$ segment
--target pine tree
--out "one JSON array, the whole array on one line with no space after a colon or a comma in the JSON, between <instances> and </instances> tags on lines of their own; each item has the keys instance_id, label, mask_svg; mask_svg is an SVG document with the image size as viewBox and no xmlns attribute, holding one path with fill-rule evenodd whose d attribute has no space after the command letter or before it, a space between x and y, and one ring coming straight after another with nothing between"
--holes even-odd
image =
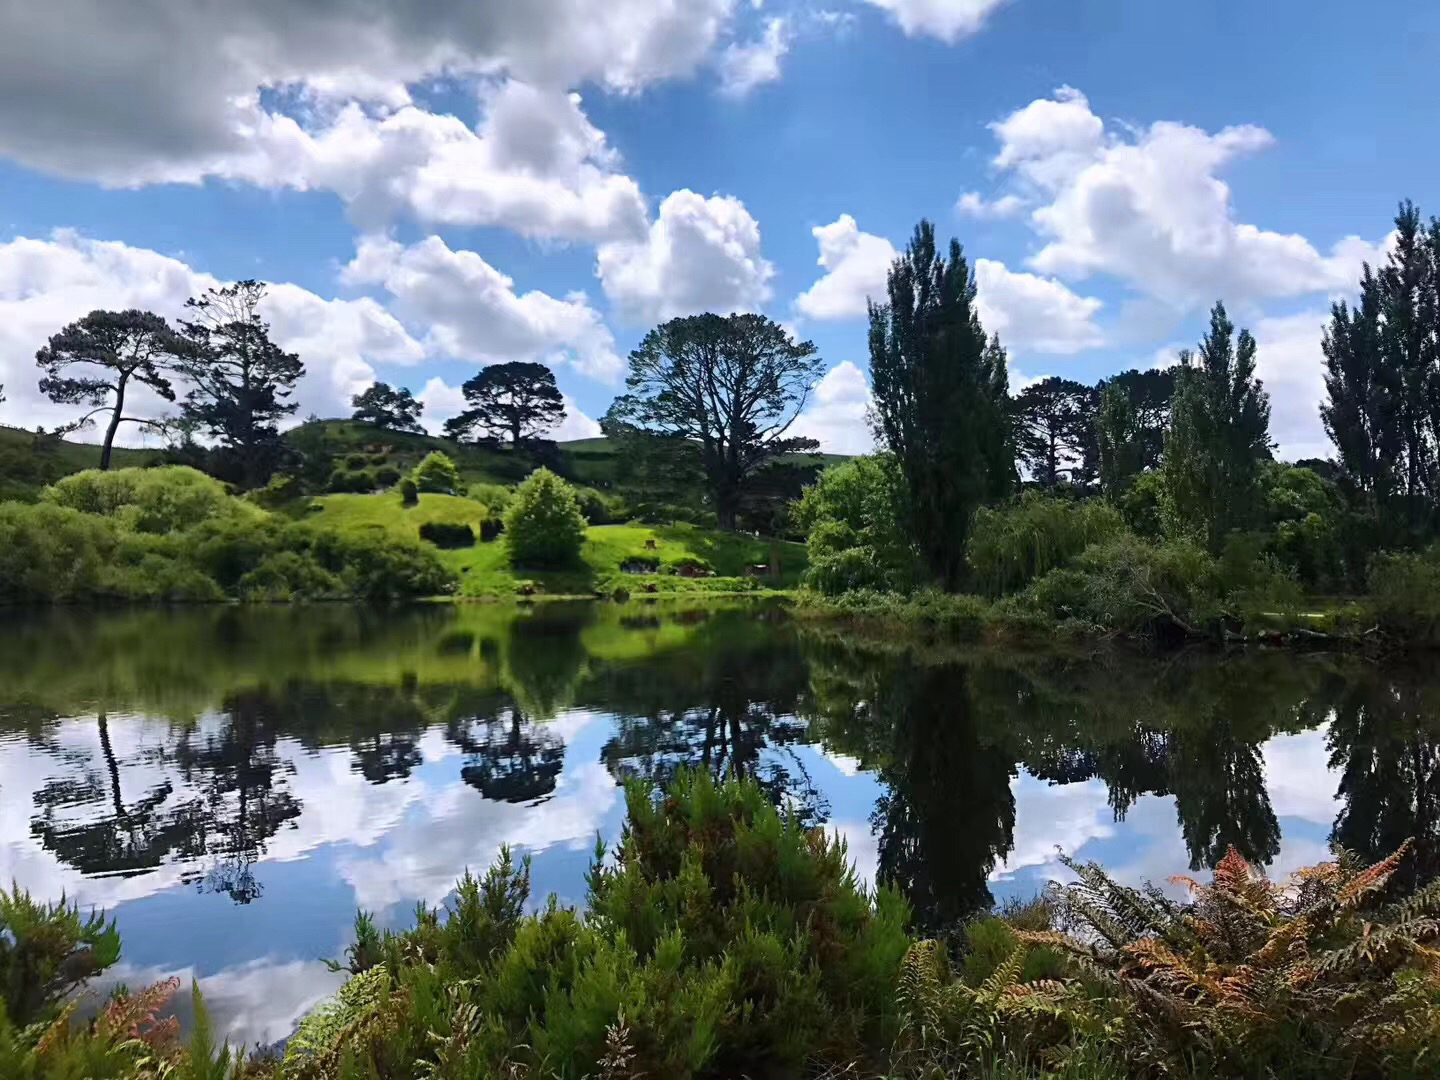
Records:
<instances>
[{"instance_id":1,"label":"pine tree","mask_svg":"<svg viewBox=\"0 0 1440 1080\"><path fill-rule=\"evenodd\" d=\"M1270 412L1269 399L1255 373L1256 342L1247 329L1240 330L1238 338L1221 302L1211 312L1210 328L1199 346L1198 354L1182 353L1163 465L1166 492L1164 510L1168 527L1175 532L1201 535L1212 552L1218 554L1230 532L1255 526L1261 510L1260 467L1272 450L1268 433Z\"/></svg>"},{"instance_id":2,"label":"pine tree","mask_svg":"<svg viewBox=\"0 0 1440 1080\"><path fill-rule=\"evenodd\" d=\"M869 306L869 340L877 441L894 454L906 486L907 512L912 533L931 572L949 588L959 587L964 577L966 540L975 509L1013 490L1016 476L1006 356L997 339L987 339L976 309L976 284L958 241L951 240L948 259L937 252L933 225L922 220L904 254L893 263L887 280L888 304Z\"/></svg>"},{"instance_id":3,"label":"pine tree","mask_svg":"<svg viewBox=\"0 0 1440 1080\"><path fill-rule=\"evenodd\" d=\"M1088 434L1094 425L1094 389L1072 380L1051 376L1025 388L1013 401L1016 424L1016 447L1020 458L1028 465L1032 477L1047 489L1054 489L1068 470L1073 480L1083 466Z\"/></svg>"}]
</instances>

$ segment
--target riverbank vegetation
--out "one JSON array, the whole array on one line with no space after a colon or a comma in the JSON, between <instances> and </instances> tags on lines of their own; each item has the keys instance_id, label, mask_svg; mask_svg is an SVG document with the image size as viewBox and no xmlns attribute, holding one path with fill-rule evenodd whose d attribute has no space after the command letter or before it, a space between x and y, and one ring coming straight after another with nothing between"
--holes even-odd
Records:
<instances>
[{"instance_id":1,"label":"riverbank vegetation","mask_svg":"<svg viewBox=\"0 0 1440 1080\"><path fill-rule=\"evenodd\" d=\"M68 992L119 959L120 939L114 924L13 892L0 897L4 1006L0 1013L0 1067L13 1077L614 1076L656 1077L838 1075L886 1077L976 1076L1206 1076L1385 1077L1430 1075L1440 1027L1440 980L1434 962L1440 887L1405 888L1400 875L1408 845L1371 867L1346 854L1274 886L1232 849L1207 883L1189 882L1190 900L1117 885L1096 865L1071 865L1078 879L1027 905L965 923L951 938L912 937L908 903L888 885L871 892L857 884L843 844L781 812L759 784L694 773L677 775L664 796L639 781L626 786L627 826L614 852L596 851L583 910L531 903L529 865L507 853L479 879L467 874L443 908L420 907L410 930L382 932L363 911L341 965L351 976L336 998L313 1011L281 1050L255 1054L216 1045L199 991L192 991L197 1020L186 1042L165 1008L178 983L120 990L85 1020Z\"/></svg>"}]
</instances>

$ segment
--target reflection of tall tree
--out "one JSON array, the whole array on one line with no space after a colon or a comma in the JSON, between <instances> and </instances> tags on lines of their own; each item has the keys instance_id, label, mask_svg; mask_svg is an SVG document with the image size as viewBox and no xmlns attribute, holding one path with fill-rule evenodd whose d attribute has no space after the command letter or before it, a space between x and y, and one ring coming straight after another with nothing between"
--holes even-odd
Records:
<instances>
[{"instance_id":1,"label":"reflection of tall tree","mask_svg":"<svg viewBox=\"0 0 1440 1080\"><path fill-rule=\"evenodd\" d=\"M539 611L513 622L507 648L504 681L523 712L540 720L548 720L568 705L586 659L586 651L580 636L582 624L573 611L567 607L554 611Z\"/></svg>"},{"instance_id":2,"label":"reflection of tall tree","mask_svg":"<svg viewBox=\"0 0 1440 1080\"><path fill-rule=\"evenodd\" d=\"M1330 766L1341 771L1339 793L1345 803L1334 824L1333 840L1373 861L1390 854L1407 838L1416 838L1418 858L1403 870L1428 879L1440 872L1440 693L1406 674L1389 677L1376 673L1346 687L1339 695L1329 730Z\"/></svg>"},{"instance_id":3,"label":"reflection of tall tree","mask_svg":"<svg viewBox=\"0 0 1440 1080\"><path fill-rule=\"evenodd\" d=\"M460 777L487 798L512 803L534 803L546 800L553 792L564 763L565 744L546 723L527 718L516 704L496 694L484 694L473 700L463 695L446 724L446 737L468 756Z\"/></svg>"},{"instance_id":4,"label":"reflection of tall tree","mask_svg":"<svg viewBox=\"0 0 1440 1080\"><path fill-rule=\"evenodd\" d=\"M96 718L98 743L105 769L104 777L76 762L84 771L70 777L50 779L35 796L38 813L32 821L32 833L60 859L85 874L132 874L158 866L169 853L194 854L194 818L199 809L192 804L167 807L174 785L166 778L129 802L123 794L120 766L112 744L107 713L101 709ZM57 816L56 810L83 808L92 811L80 821Z\"/></svg>"},{"instance_id":5,"label":"reflection of tall tree","mask_svg":"<svg viewBox=\"0 0 1440 1080\"><path fill-rule=\"evenodd\" d=\"M877 802L873 821L879 836L879 876L900 886L909 898L918 919L926 927L950 924L992 903L987 876L1012 847L1016 805L1009 783L1016 774L1012 753L982 738L970 686L970 672L960 664L897 669L877 690L870 706L871 718L890 734L891 748L880 775L889 789Z\"/></svg>"},{"instance_id":6,"label":"reflection of tall tree","mask_svg":"<svg viewBox=\"0 0 1440 1080\"><path fill-rule=\"evenodd\" d=\"M806 668L791 638L763 637L758 645L754 634L729 635L721 631L709 647L614 669L590 685L616 714L616 734L602 747L601 758L616 778L642 777L665 787L681 768L703 768L715 776L743 776L756 780L777 804L794 809L802 822L814 825L828 817L828 807L795 748L811 741L807 724L795 715L798 699L806 683Z\"/></svg>"},{"instance_id":7,"label":"reflection of tall tree","mask_svg":"<svg viewBox=\"0 0 1440 1080\"><path fill-rule=\"evenodd\" d=\"M203 851L219 860L202 881L202 887L226 893L241 904L258 898L263 888L253 875L253 865L263 852L265 844L283 824L298 817L303 804L285 787L285 778L294 773L294 766L277 754L278 721L283 709L266 689L236 692L227 697L222 711L225 720L218 731L188 733L177 746L175 758L184 778L199 790L206 809L195 821Z\"/></svg>"},{"instance_id":8,"label":"reflection of tall tree","mask_svg":"<svg viewBox=\"0 0 1440 1080\"><path fill-rule=\"evenodd\" d=\"M1170 786L1176 799L1177 815L1193 869L1216 866L1232 845L1250 862L1268 864L1279 852L1280 829L1266 789L1260 744L1237 738L1227 722L1219 720L1209 725L1185 729L1172 735L1170 747Z\"/></svg>"}]
</instances>

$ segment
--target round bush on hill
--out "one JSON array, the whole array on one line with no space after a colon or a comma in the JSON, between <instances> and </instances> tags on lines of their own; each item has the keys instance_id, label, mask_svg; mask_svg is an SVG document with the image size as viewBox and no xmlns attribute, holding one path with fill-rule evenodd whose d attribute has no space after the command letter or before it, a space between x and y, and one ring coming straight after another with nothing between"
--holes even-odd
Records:
<instances>
[{"instance_id":1,"label":"round bush on hill","mask_svg":"<svg viewBox=\"0 0 1440 1080\"><path fill-rule=\"evenodd\" d=\"M565 481L548 469L540 468L531 474L518 488L505 514L504 533L512 564L527 567L549 567L570 565L577 561L584 538L586 524L572 489Z\"/></svg>"}]
</instances>

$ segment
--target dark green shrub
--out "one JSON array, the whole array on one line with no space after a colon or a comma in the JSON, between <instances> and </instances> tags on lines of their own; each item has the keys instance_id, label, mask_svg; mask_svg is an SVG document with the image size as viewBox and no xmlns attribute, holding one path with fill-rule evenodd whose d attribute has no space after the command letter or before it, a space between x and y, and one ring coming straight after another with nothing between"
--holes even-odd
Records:
<instances>
[{"instance_id":1,"label":"dark green shrub","mask_svg":"<svg viewBox=\"0 0 1440 1080\"><path fill-rule=\"evenodd\" d=\"M574 490L579 507L588 524L593 525L607 525L617 520L609 499L599 491L589 487L577 486Z\"/></svg>"},{"instance_id":2,"label":"dark green shrub","mask_svg":"<svg viewBox=\"0 0 1440 1080\"><path fill-rule=\"evenodd\" d=\"M646 553L632 553L622 560L619 567L622 572L631 573L655 573L660 568L660 559L658 555Z\"/></svg>"},{"instance_id":3,"label":"dark green shrub","mask_svg":"<svg viewBox=\"0 0 1440 1080\"><path fill-rule=\"evenodd\" d=\"M994 597L1021 589L1031 581L1057 567L1065 565L1092 544L1120 534L1125 527L1119 512L1101 499L1073 500L1028 491L1016 502L1005 506L979 509L973 518L967 557L978 589Z\"/></svg>"},{"instance_id":4,"label":"dark green shrub","mask_svg":"<svg viewBox=\"0 0 1440 1080\"><path fill-rule=\"evenodd\" d=\"M299 499L304 495L304 483L300 477L289 473L276 473L265 486L251 493L251 497L255 503L263 508L271 510L282 507Z\"/></svg>"},{"instance_id":5,"label":"dark green shrub","mask_svg":"<svg viewBox=\"0 0 1440 1080\"><path fill-rule=\"evenodd\" d=\"M403 506L413 506L418 504L418 490L414 481L407 477L399 480L399 489Z\"/></svg>"},{"instance_id":6,"label":"dark green shrub","mask_svg":"<svg viewBox=\"0 0 1440 1080\"><path fill-rule=\"evenodd\" d=\"M419 538L440 548L450 549L474 546L477 539L471 526L467 524L456 524L437 522L428 522L418 527Z\"/></svg>"},{"instance_id":7,"label":"dark green shrub","mask_svg":"<svg viewBox=\"0 0 1440 1080\"><path fill-rule=\"evenodd\" d=\"M120 939L113 922L107 925L101 912L82 917L77 906L61 901L49 904L36 901L16 885L8 892L0 888L0 1007L0 1016L18 1025L24 1026L53 1015L57 1005L77 986L117 962L120 954Z\"/></svg>"},{"instance_id":8,"label":"dark green shrub","mask_svg":"<svg viewBox=\"0 0 1440 1080\"><path fill-rule=\"evenodd\" d=\"M419 492L455 495L461 493L462 485L457 468L449 456L439 451L429 453L413 470L410 476Z\"/></svg>"},{"instance_id":9,"label":"dark green shrub","mask_svg":"<svg viewBox=\"0 0 1440 1080\"><path fill-rule=\"evenodd\" d=\"M268 554L252 569L242 575L236 585L236 594L239 599L249 602L280 602L315 599L338 598L348 595L345 585L337 576L298 552L286 550Z\"/></svg>"},{"instance_id":10,"label":"dark green shrub","mask_svg":"<svg viewBox=\"0 0 1440 1080\"><path fill-rule=\"evenodd\" d=\"M79 601L103 596L108 566L119 541L116 525L111 519L85 514L72 508L45 503L36 504L0 503L0 603L19 604Z\"/></svg>"},{"instance_id":11,"label":"dark green shrub","mask_svg":"<svg viewBox=\"0 0 1440 1080\"><path fill-rule=\"evenodd\" d=\"M389 455L385 452L375 452L368 455L367 461L370 466L377 467L385 466L389 460Z\"/></svg>"},{"instance_id":12,"label":"dark green shrub","mask_svg":"<svg viewBox=\"0 0 1440 1080\"><path fill-rule=\"evenodd\" d=\"M346 454L343 459L343 466L346 471L355 472L364 471L372 462L367 454L360 452L352 452Z\"/></svg>"},{"instance_id":13,"label":"dark green shrub","mask_svg":"<svg viewBox=\"0 0 1440 1080\"><path fill-rule=\"evenodd\" d=\"M1160 540L1164 533L1162 510L1164 483L1163 475L1157 471L1139 473L1116 501L1126 524L1136 535L1149 540Z\"/></svg>"},{"instance_id":14,"label":"dark green shrub","mask_svg":"<svg viewBox=\"0 0 1440 1080\"><path fill-rule=\"evenodd\" d=\"M399 483L403 475L400 469L392 464L382 464L373 471L376 483L379 487L389 488Z\"/></svg>"},{"instance_id":15,"label":"dark green shrub","mask_svg":"<svg viewBox=\"0 0 1440 1080\"><path fill-rule=\"evenodd\" d=\"M891 591L897 584L893 570L882 562L873 549L867 546L856 546L833 553L811 553L804 581L808 586L827 596L837 596L846 592L860 590Z\"/></svg>"},{"instance_id":16,"label":"dark green shrub","mask_svg":"<svg viewBox=\"0 0 1440 1080\"><path fill-rule=\"evenodd\" d=\"M513 496L510 488L498 484L482 483L473 485L467 491L468 497L480 503L487 510L487 516L498 520L502 518Z\"/></svg>"},{"instance_id":17,"label":"dark green shrub","mask_svg":"<svg viewBox=\"0 0 1440 1080\"><path fill-rule=\"evenodd\" d=\"M709 561L690 553L685 553L667 560L664 568L666 573L688 576L706 576L714 574L714 567Z\"/></svg>"},{"instance_id":18,"label":"dark green shrub","mask_svg":"<svg viewBox=\"0 0 1440 1080\"><path fill-rule=\"evenodd\" d=\"M908 591L917 579L917 562L914 549L901 524L901 489L893 458L884 454L860 458L825 470L814 485L806 488L790 516L792 527L808 533L809 566L804 583L831 597L849 590L866 589Z\"/></svg>"},{"instance_id":19,"label":"dark green shrub","mask_svg":"<svg viewBox=\"0 0 1440 1080\"><path fill-rule=\"evenodd\" d=\"M1378 624L1388 633L1411 640L1432 642L1440 638L1440 547L1433 547L1423 554L1407 553L1383 554L1372 559L1368 580L1370 596L1367 604Z\"/></svg>"},{"instance_id":20,"label":"dark green shrub","mask_svg":"<svg viewBox=\"0 0 1440 1080\"><path fill-rule=\"evenodd\" d=\"M318 529L312 526L292 526L312 533L308 543L317 563L343 581L346 596L372 601L388 601L447 593L455 588L455 576L442 564L434 550L416 541L400 540L376 531Z\"/></svg>"},{"instance_id":21,"label":"dark green shrub","mask_svg":"<svg viewBox=\"0 0 1440 1080\"><path fill-rule=\"evenodd\" d=\"M578 560L585 533L585 522L569 484L548 469L541 468L536 470L519 485L504 518L504 533L512 564L525 567L549 567L571 565Z\"/></svg>"},{"instance_id":22,"label":"dark green shrub","mask_svg":"<svg viewBox=\"0 0 1440 1080\"><path fill-rule=\"evenodd\" d=\"M327 489L332 493L348 493L365 494L374 491L378 485L376 474L366 470L357 471L337 470L331 474Z\"/></svg>"},{"instance_id":23,"label":"dark green shrub","mask_svg":"<svg viewBox=\"0 0 1440 1080\"><path fill-rule=\"evenodd\" d=\"M480 538L482 542L491 542L500 536L504 529L504 521L494 517L487 517L481 524Z\"/></svg>"}]
</instances>

